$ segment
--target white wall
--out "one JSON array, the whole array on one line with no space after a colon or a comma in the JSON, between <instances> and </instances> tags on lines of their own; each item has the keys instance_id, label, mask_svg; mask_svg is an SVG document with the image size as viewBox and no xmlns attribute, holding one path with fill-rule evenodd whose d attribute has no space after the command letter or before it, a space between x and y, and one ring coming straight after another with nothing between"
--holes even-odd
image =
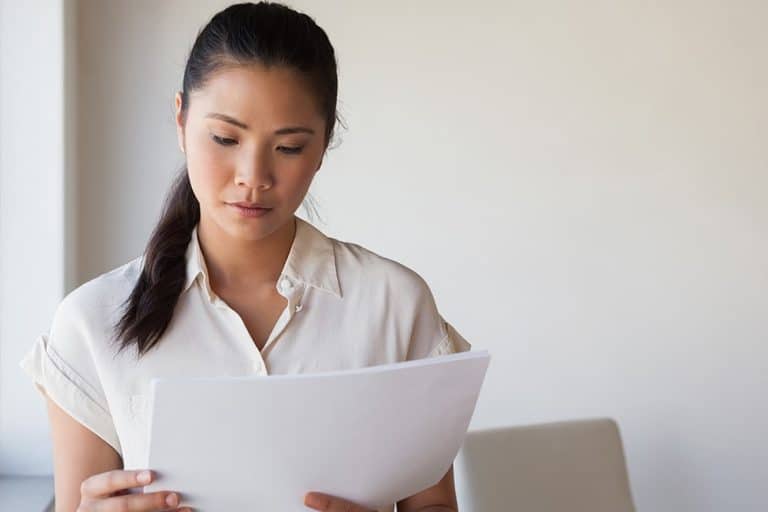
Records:
<instances>
[{"instance_id":1,"label":"white wall","mask_svg":"<svg viewBox=\"0 0 768 512\"><path fill-rule=\"evenodd\" d=\"M411 266L430 282L443 314L477 347L488 349L494 356L472 429L592 416L614 416L621 426L638 510L654 511L764 510L763 486L768 476L767 346L768 334L768 210L764 197L768 182L768 31L767 2L665 2L663 8L644 2L463 2L291 1L310 13L328 31L339 57L341 107L349 126L341 145L330 153L313 189L328 234L360 243ZM79 12L78 195L78 282L138 256L158 214L167 185L181 161L175 141L172 113L173 92L180 86L184 59L198 29L223 2L129 2L81 0Z\"/></svg>"},{"instance_id":2,"label":"white wall","mask_svg":"<svg viewBox=\"0 0 768 512\"><path fill-rule=\"evenodd\" d=\"M36 337L47 329L54 310L64 293L67 261L64 250L65 204L64 60L63 34L65 9L61 0L39 0L27 2L0 0L0 473L27 473L48 470L50 463L50 446L43 402L17 364Z\"/></svg>"}]
</instances>

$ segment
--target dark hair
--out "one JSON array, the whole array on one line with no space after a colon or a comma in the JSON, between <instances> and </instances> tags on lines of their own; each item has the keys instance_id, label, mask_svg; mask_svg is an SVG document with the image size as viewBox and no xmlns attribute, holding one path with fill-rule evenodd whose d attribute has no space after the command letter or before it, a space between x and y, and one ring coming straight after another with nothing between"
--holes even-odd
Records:
<instances>
[{"instance_id":1,"label":"dark hair","mask_svg":"<svg viewBox=\"0 0 768 512\"><path fill-rule=\"evenodd\" d=\"M189 108L190 93L203 87L213 72L226 67L258 63L267 66L286 66L297 70L304 75L315 93L326 122L325 145L327 149L333 134L337 118L337 70L334 50L325 32L309 16L277 3L259 2L232 5L217 13L198 34L187 60L183 78L181 113L185 118ZM116 338L120 344L120 350L136 344L139 357L154 346L170 324L176 304L186 279L185 255L194 227L200 219L199 204L192 190L185 165L167 195L160 219L151 236L144 253L141 273L130 295L123 304L123 314L115 328Z\"/></svg>"}]
</instances>

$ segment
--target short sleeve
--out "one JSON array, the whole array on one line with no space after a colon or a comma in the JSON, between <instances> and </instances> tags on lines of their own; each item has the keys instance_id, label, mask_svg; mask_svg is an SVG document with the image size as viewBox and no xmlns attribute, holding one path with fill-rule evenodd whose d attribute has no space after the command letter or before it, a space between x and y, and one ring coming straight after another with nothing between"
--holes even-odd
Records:
<instances>
[{"instance_id":1,"label":"short sleeve","mask_svg":"<svg viewBox=\"0 0 768 512\"><path fill-rule=\"evenodd\" d=\"M432 350L429 354L428 357L443 355L467 351L471 351L471 344L459 334L453 326L441 317L441 318L445 331L441 340Z\"/></svg>"},{"instance_id":2,"label":"short sleeve","mask_svg":"<svg viewBox=\"0 0 768 512\"><path fill-rule=\"evenodd\" d=\"M40 335L20 363L21 368L32 378L38 390L49 397L74 419L93 432L110 445L120 454L121 450L120 443L100 380L92 345L95 337L87 318L89 309L82 299L81 294L76 290L63 299L55 312L49 333Z\"/></svg>"},{"instance_id":3,"label":"short sleeve","mask_svg":"<svg viewBox=\"0 0 768 512\"><path fill-rule=\"evenodd\" d=\"M413 293L415 301L413 321L407 359L418 359L467 351L471 350L471 344L448 322L442 316L439 312L433 295L428 285L421 277L414 273L415 280L414 285L409 291Z\"/></svg>"}]
</instances>

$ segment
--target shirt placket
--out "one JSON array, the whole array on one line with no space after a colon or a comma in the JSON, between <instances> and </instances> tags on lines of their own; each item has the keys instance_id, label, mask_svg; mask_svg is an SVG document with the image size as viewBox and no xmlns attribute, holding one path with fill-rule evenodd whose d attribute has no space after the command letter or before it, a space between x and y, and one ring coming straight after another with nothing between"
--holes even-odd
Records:
<instances>
[{"instance_id":1,"label":"shirt placket","mask_svg":"<svg viewBox=\"0 0 768 512\"><path fill-rule=\"evenodd\" d=\"M268 369L263 354L275 343L277 339L284 331L292 319L303 307L302 303L305 287L287 276L283 276L278 281L278 292L287 299L288 303L281 313L272 329L261 352L255 345L240 315L219 299L219 306L225 309L236 318L239 324L239 329L244 340L249 347L248 352L251 358L251 368L254 373L261 375L268 375Z\"/></svg>"}]
</instances>

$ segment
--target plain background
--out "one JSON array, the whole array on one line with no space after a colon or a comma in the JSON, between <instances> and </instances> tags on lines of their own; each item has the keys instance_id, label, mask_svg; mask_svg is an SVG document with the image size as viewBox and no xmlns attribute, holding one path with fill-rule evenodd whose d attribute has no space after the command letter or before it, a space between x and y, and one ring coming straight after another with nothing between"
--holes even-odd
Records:
<instances>
[{"instance_id":1,"label":"plain background","mask_svg":"<svg viewBox=\"0 0 768 512\"><path fill-rule=\"evenodd\" d=\"M312 188L326 234L358 243L412 267L430 283L442 314L477 348L494 355L471 429L597 416L612 416L621 426L635 501L640 511L764 511L767 478L768 260L768 99L768 3L760 1L482 1L290 1L314 17L330 36L339 60L341 112L347 124ZM154 224L171 177L182 163L173 125L173 94L180 86L185 57L199 28L227 1L39 1L24 4L0 1L0 212L0 434L0 473L51 473L44 405L17 365L37 334L47 331L53 309L65 291L139 255Z\"/></svg>"}]
</instances>

